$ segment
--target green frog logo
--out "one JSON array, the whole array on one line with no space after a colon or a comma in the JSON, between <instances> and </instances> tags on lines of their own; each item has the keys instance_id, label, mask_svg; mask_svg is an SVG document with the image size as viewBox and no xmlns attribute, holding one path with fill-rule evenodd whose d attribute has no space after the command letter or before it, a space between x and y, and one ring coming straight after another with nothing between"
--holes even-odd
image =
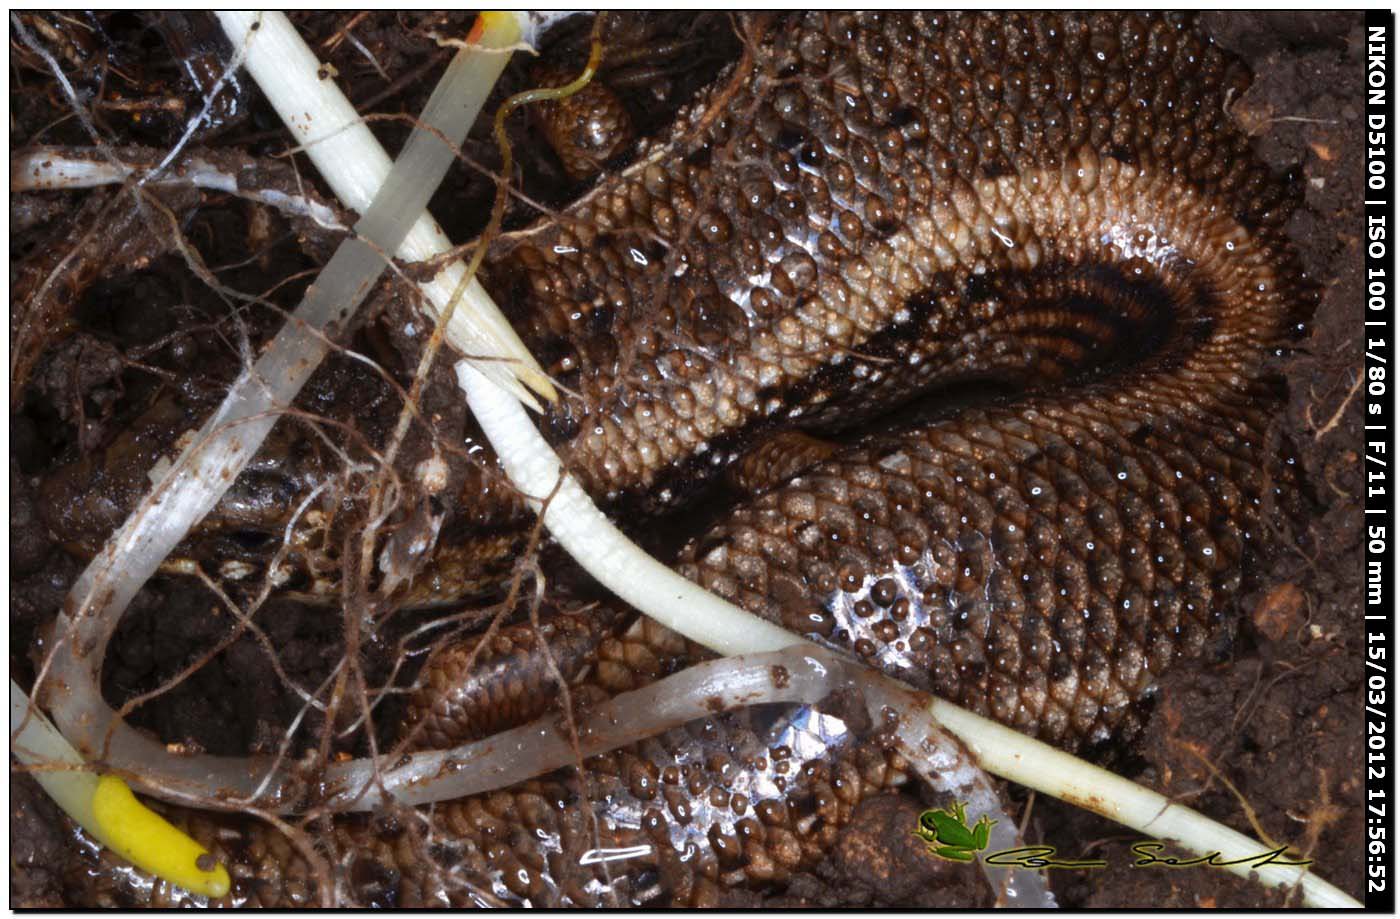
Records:
<instances>
[{"instance_id":1,"label":"green frog logo","mask_svg":"<svg viewBox=\"0 0 1400 919\"><path fill-rule=\"evenodd\" d=\"M950 861L971 862L975 860L976 854L988 846L990 829L997 822L991 820L984 814L972 828L967 826L964 802L954 803L951 813L941 809L931 809L921 813L915 835L924 841L931 854Z\"/></svg>"}]
</instances>

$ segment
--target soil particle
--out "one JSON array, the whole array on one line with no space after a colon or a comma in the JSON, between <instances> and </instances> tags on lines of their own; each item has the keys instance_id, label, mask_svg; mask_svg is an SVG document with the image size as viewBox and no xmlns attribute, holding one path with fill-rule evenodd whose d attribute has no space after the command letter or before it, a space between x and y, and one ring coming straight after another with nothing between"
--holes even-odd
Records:
<instances>
[{"instance_id":1,"label":"soil particle","mask_svg":"<svg viewBox=\"0 0 1400 919\"><path fill-rule=\"evenodd\" d=\"M1256 630L1267 640L1275 643L1280 642L1302 625L1306 597L1297 586L1289 583L1281 583L1269 591L1254 608L1250 620Z\"/></svg>"},{"instance_id":2,"label":"soil particle","mask_svg":"<svg viewBox=\"0 0 1400 919\"><path fill-rule=\"evenodd\" d=\"M10 538L9 559L12 578L30 573L38 569L49 555L51 543L40 522L34 492L27 477L22 474L18 463L12 459L10 463L10 503L9 534Z\"/></svg>"},{"instance_id":3,"label":"soil particle","mask_svg":"<svg viewBox=\"0 0 1400 919\"><path fill-rule=\"evenodd\" d=\"M10 772L9 825L11 879L10 908L31 909L62 909L67 905L62 888L62 870L71 858L73 842L64 832L66 821L57 807L32 778L21 773Z\"/></svg>"}]
</instances>

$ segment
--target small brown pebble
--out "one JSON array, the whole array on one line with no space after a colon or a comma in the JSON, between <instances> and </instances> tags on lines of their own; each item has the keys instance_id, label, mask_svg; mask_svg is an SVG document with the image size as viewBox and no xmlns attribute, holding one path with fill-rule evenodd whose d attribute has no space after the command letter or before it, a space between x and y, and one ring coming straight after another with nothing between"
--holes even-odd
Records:
<instances>
[{"instance_id":1,"label":"small brown pebble","mask_svg":"<svg viewBox=\"0 0 1400 919\"><path fill-rule=\"evenodd\" d=\"M1254 609L1252 617L1255 627L1264 635L1272 641L1280 641L1300 625L1300 617L1304 604L1304 594L1295 584L1285 583L1274 587Z\"/></svg>"}]
</instances>

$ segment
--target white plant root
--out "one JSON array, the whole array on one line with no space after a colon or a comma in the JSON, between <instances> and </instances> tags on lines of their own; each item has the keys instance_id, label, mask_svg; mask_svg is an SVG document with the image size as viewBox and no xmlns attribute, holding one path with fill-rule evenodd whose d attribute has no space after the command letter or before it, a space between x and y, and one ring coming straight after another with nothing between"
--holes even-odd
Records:
<instances>
[{"instance_id":1,"label":"white plant root","mask_svg":"<svg viewBox=\"0 0 1400 919\"><path fill-rule=\"evenodd\" d=\"M32 706L28 697L15 681L11 679L10 705L11 753L22 765L33 768L31 775L58 805L88 832L98 838L100 830L91 805L98 779L78 753L38 709Z\"/></svg>"},{"instance_id":2,"label":"white plant root","mask_svg":"<svg viewBox=\"0 0 1400 919\"><path fill-rule=\"evenodd\" d=\"M157 165L154 161L135 164L123 160L108 161L93 147L86 155L71 148L39 147L12 156L10 170L11 192L77 190L146 179ZM351 229L340 222L335 211L321 203L304 196L288 194L279 190L241 187L238 175L199 156L189 156L149 179L150 185L187 185L226 193L269 206L289 215L309 218L326 230L343 232ZM113 148L112 153L122 156L127 155L119 148Z\"/></svg>"},{"instance_id":3,"label":"white plant root","mask_svg":"<svg viewBox=\"0 0 1400 919\"><path fill-rule=\"evenodd\" d=\"M257 361L236 379L226 397L175 462L155 475L156 485L76 581L57 620L49 655L35 683L67 739L86 756L127 774L146 790L184 803L209 805L210 790L219 789L236 798L249 799L265 780L263 765L249 759L202 756L180 757L169 754L161 744L127 727L101 699L100 674L107 644L130 600L196 522L204 517L249 462L277 420L330 349L323 330L347 320L386 266L384 252L397 252L412 230L424 231L423 207L455 156L438 138L457 146L489 88L504 66L505 56L472 48L459 52L439 86L380 194L358 203L365 210L353 237L343 242L289 320ZM511 371L535 365L512 331L485 344L486 352L505 358L485 365L485 370L522 398L531 399ZM268 65L267 55L284 51L281 45L251 42L250 56L258 59L264 73L276 72L285 86L307 82ZM251 23L286 22L278 13L244 21L244 35L265 33ZM481 327L509 326L496 310ZM434 119L465 125L441 131ZM384 154L376 145L364 152L371 160ZM458 85L476 87L464 96L455 90Z\"/></svg>"},{"instance_id":4,"label":"white plant root","mask_svg":"<svg viewBox=\"0 0 1400 919\"><path fill-rule=\"evenodd\" d=\"M215 14L235 47L246 47L248 71L343 204L362 213L382 187L397 201L398 196L415 197L414 190L426 188L429 195L438 185L406 171L390 180L390 161L377 140L284 15L274 12L220 11ZM467 286L462 306L453 313L445 337L459 352L479 357L482 371L532 406L534 399L516 382L517 378L536 392L553 400L553 384L529 355L514 330L497 309L471 308L490 299L475 277ZM459 54L451 66L473 69L474 80L454 80L450 71L439 84L455 90L441 99L431 99L422 119L429 122L434 102L451 105L460 111L480 109L510 55L502 51L492 54ZM436 222L420 205L410 231L394 251L408 262L429 261L450 251L452 245ZM461 260L451 260L428 284L420 285L434 313L441 316L467 272ZM424 138L424 143L446 154L449 163L454 152ZM522 25L517 22L514 36L505 45L518 43ZM452 141L459 146L465 131Z\"/></svg>"}]
</instances>

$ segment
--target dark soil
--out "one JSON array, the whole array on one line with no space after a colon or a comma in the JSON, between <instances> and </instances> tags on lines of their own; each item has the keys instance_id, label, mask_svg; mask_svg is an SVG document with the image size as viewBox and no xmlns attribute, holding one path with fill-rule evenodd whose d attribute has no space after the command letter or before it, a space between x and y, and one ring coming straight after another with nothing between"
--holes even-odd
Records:
<instances>
[{"instance_id":1,"label":"dark soil","mask_svg":"<svg viewBox=\"0 0 1400 919\"><path fill-rule=\"evenodd\" d=\"M1302 203L1290 228L1304 266L1319 288L1319 307L1296 351L1280 359L1291 399L1275 430L1279 451L1302 466L1313 510L1253 572L1257 588L1240 599L1241 628L1224 658L1181 669L1161 683L1146 731L1130 748L1102 752L1118 772L1243 831L1302 851L1326 879L1358 897L1363 886L1361 599L1360 345L1362 153L1362 16L1342 13L1211 13L1204 21L1216 40L1248 61L1256 81L1231 109L1268 163L1295 183ZM93 274L75 302L59 302L36 338L33 372L11 409L11 673L25 686L32 681L44 633L81 566L54 538L52 521L63 514L37 488L40 476L126 431L159 398L172 398L187 419L207 410L238 366L241 348L256 348L278 325L275 311L241 306L235 318L167 245L127 243L123 248L92 248ZM134 721L170 742L227 754L274 746L301 705L286 681L314 689L344 650L341 617L325 609L280 599L258 614L281 663L279 677L256 638L245 635ZM85 98L164 100L165 109L95 108L97 126L120 144L169 148L201 97L188 74L217 60L219 41L203 16L25 14L21 21L55 53ZM1062 905L1095 907L1297 906L1298 895L1265 891L1214 869L1131 869L1133 837L1117 825L1065 804L1010 789L1029 842L1055 845L1064 858L1107 858L1106 870L1054 872L1052 883ZM775 905L987 906L985 892L962 873L921 855L909 832L918 810L909 799L893 798L864 804L858 823L817 876L801 877ZM290 309L337 239L306 221L292 221L208 192L165 201L222 282L236 289L264 291L273 305ZM445 59L428 34L463 32L466 13L375 14L356 21L355 39L374 53L382 74L341 34L348 17L318 13L294 17L309 42L343 77L357 106L387 113L417 112ZM108 657L106 692L115 703L160 684L226 634L231 620L220 599L187 580L156 578L129 611ZM655 16L619 25L617 41L665 46L658 36L724 36L633 67L650 67L630 96L643 124L660 122L737 50L725 19ZM75 846L55 808L28 778L11 774L11 906L63 906L63 869ZM324 366L297 406L348 423L333 446L361 460L398 411L393 385L339 355ZM21 289L41 247L80 239L104 217L99 192L12 195L12 287ZM41 60L14 40L11 153L35 144L89 144ZM199 143L262 159L286 148L278 121L253 90L226 91ZM404 306L388 288L376 294L354 344L408 386L418 343L404 340ZM494 188L476 172L455 170L433 203L452 239L474 236ZM526 156L521 169L527 194L547 204L567 200L572 185L548 156ZM471 433L449 377L440 371L424 398L435 422L460 442ZM372 676L384 676L413 620L398 616L366 650ZM479 126L463 151L489 169L498 162L493 144ZM374 126L391 151L407 136L407 121L389 118ZM576 63L587 27L571 26L556 55ZM530 85L529 62L515 61L497 95ZM146 214L131 224L132 240L159 238L162 219ZM300 190L291 169L269 167L267 184ZM425 437L405 447L406 468L427 454ZM532 148L532 126L517 118L516 148ZM507 223L532 220L532 207L516 200ZM322 729L313 712L301 736L314 745ZM145 262L108 263L121 251L139 251ZM458 477L466 458L448 457ZM394 723L392 704L378 721Z\"/></svg>"}]
</instances>

